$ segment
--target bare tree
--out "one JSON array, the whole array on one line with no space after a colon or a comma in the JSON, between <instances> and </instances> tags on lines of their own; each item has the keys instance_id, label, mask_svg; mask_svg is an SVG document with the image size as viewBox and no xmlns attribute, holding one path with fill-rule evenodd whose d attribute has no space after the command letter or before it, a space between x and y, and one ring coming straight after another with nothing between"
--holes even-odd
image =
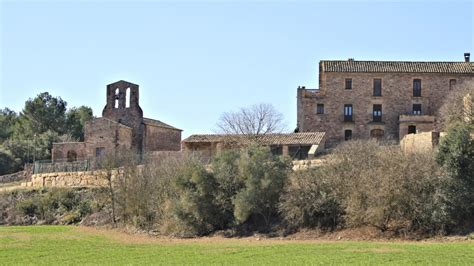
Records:
<instances>
[{"instance_id":1,"label":"bare tree","mask_svg":"<svg viewBox=\"0 0 474 266\"><path fill-rule=\"evenodd\" d=\"M270 104L261 103L250 107L242 108L235 112L227 112L222 115L218 121L217 126L220 132L227 134L254 135L262 135L270 133L279 133L283 131L285 127L283 123L283 115L279 112Z\"/></svg>"},{"instance_id":2,"label":"bare tree","mask_svg":"<svg viewBox=\"0 0 474 266\"><path fill-rule=\"evenodd\" d=\"M444 100L442 107L438 111L439 115L438 124L438 130L446 130L456 124L461 122L465 122L465 116L472 116L472 114L467 114L466 111L468 111L464 107L464 98L468 93L474 98L474 82L470 81L466 81L462 83L455 86L454 88L447 96Z\"/></svg>"}]
</instances>

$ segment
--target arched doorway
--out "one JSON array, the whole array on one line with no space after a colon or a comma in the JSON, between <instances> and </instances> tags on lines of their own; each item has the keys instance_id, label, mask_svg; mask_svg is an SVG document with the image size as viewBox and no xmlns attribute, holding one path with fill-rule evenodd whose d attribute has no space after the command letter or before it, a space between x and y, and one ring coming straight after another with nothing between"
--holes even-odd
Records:
<instances>
[{"instance_id":1,"label":"arched doorway","mask_svg":"<svg viewBox=\"0 0 474 266\"><path fill-rule=\"evenodd\" d=\"M371 138L376 138L374 139L381 140L384 136L384 130L380 129L375 129L371 130L370 134Z\"/></svg>"},{"instance_id":2,"label":"arched doorway","mask_svg":"<svg viewBox=\"0 0 474 266\"><path fill-rule=\"evenodd\" d=\"M77 160L77 153L73 150L69 150L67 153L67 162L73 162Z\"/></svg>"}]
</instances>

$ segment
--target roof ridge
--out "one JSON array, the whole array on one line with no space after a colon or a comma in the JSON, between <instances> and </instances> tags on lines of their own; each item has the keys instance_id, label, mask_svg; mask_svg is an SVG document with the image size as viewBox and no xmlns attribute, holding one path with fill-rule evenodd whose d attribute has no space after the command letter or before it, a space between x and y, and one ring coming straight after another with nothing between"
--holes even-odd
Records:
<instances>
[{"instance_id":1,"label":"roof ridge","mask_svg":"<svg viewBox=\"0 0 474 266\"><path fill-rule=\"evenodd\" d=\"M320 60L320 62L365 62L386 62L405 63L463 63L474 64L474 62L456 61L414 61L400 60L402 61L394 60L350 60L352 61L346 60L334 60L328 59L330 60L323 59L325 60Z\"/></svg>"}]
</instances>

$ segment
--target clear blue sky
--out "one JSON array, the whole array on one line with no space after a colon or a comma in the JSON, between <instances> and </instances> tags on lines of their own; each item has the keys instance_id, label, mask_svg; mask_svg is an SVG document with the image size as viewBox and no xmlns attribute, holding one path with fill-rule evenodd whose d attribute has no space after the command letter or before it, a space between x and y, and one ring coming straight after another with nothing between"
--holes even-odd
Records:
<instances>
[{"instance_id":1,"label":"clear blue sky","mask_svg":"<svg viewBox=\"0 0 474 266\"><path fill-rule=\"evenodd\" d=\"M118 2L103 1L98 3L87 1L73 3L69 1L35 2L0 0L0 51L0 108L7 107L20 112L26 99L46 91L67 101L69 106L87 105L93 108L95 115L100 116L105 102L105 85L121 79L140 84L140 103L146 117L158 119L184 130L183 135L212 132L221 113L260 102L271 103L284 114L289 130L295 129L296 121L296 89L298 85L317 87L319 60L328 59L385 60L419 60L462 61L464 52L473 52L473 19L474 7L472 1L447 3L401 2L325 2L291 1L291 3L266 1L251 3L247 1L224 3L220 1L194 2L122 1Z\"/></svg>"}]
</instances>

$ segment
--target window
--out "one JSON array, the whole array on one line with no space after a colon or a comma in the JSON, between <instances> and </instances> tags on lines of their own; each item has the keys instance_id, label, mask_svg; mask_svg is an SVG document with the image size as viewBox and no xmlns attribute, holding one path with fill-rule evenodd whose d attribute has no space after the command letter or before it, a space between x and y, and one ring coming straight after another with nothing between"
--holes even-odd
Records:
<instances>
[{"instance_id":1,"label":"window","mask_svg":"<svg viewBox=\"0 0 474 266\"><path fill-rule=\"evenodd\" d=\"M100 157L104 155L105 153L105 148L103 147L97 147L96 150L96 157Z\"/></svg>"},{"instance_id":2,"label":"window","mask_svg":"<svg viewBox=\"0 0 474 266\"><path fill-rule=\"evenodd\" d=\"M421 115L422 113L422 108L421 104L413 104L413 114L416 115Z\"/></svg>"},{"instance_id":3,"label":"window","mask_svg":"<svg viewBox=\"0 0 474 266\"><path fill-rule=\"evenodd\" d=\"M119 108L119 96L120 92L118 88L115 90L115 98L114 96L115 101L114 108Z\"/></svg>"},{"instance_id":4,"label":"window","mask_svg":"<svg viewBox=\"0 0 474 266\"><path fill-rule=\"evenodd\" d=\"M347 90L351 90L352 88L352 79L350 78L346 78L345 81L345 89Z\"/></svg>"},{"instance_id":5,"label":"window","mask_svg":"<svg viewBox=\"0 0 474 266\"><path fill-rule=\"evenodd\" d=\"M416 128L416 126L412 125L411 125L409 126L408 127L408 134L416 134L416 130L417 132Z\"/></svg>"},{"instance_id":6,"label":"window","mask_svg":"<svg viewBox=\"0 0 474 266\"><path fill-rule=\"evenodd\" d=\"M324 114L324 104L317 104L317 108L316 113L319 114Z\"/></svg>"},{"instance_id":7,"label":"window","mask_svg":"<svg viewBox=\"0 0 474 266\"><path fill-rule=\"evenodd\" d=\"M353 121L353 113L352 104L345 104L344 107L344 121Z\"/></svg>"},{"instance_id":8,"label":"window","mask_svg":"<svg viewBox=\"0 0 474 266\"><path fill-rule=\"evenodd\" d=\"M77 153L73 150L69 150L67 153L67 162L72 162L77 161Z\"/></svg>"},{"instance_id":9,"label":"window","mask_svg":"<svg viewBox=\"0 0 474 266\"><path fill-rule=\"evenodd\" d=\"M373 138L379 140L383 139L384 135L384 130L380 129L374 129L370 131L370 135L372 139Z\"/></svg>"},{"instance_id":10,"label":"window","mask_svg":"<svg viewBox=\"0 0 474 266\"><path fill-rule=\"evenodd\" d=\"M449 82L449 90L452 90L455 86L457 82L457 80L455 79L450 79Z\"/></svg>"},{"instance_id":11,"label":"window","mask_svg":"<svg viewBox=\"0 0 474 266\"><path fill-rule=\"evenodd\" d=\"M344 137L345 141L348 141L352 139L352 130L345 130L344 133Z\"/></svg>"},{"instance_id":12,"label":"window","mask_svg":"<svg viewBox=\"0 0 474 266\"><path fill-rule=\"evenodd\" d=\"M421 79L414 79L413 82L413 97L421 97Z\"/></svg>"},{"instance_id":13,"label":"window","mask_svg":"<svg viewBox=\"0 0 474 266\"><path fill-rule=\"evenodd\" d=\"M382 96L382 80L380 79L374 79L374 85L373 89L374 91L373 96Z\"/></svg>"},{"instance_id":14,"label":"window","mask_svg":"<svg viewBox=\"0 0 474 266\"><path fill-rule=\"evenodd\" d=\"M374 104L373 107L373 121L376 122L381 122L382 120L382 105L378 104Z\"/></svg>"},{"instance_id":15,"label":"window","mask_svg":"<svg viewBox=\"0 0 474 266\"><path fill-rule=\"evenodd\" d=\"M282 155L283 154L283 150L282 146L271 146L271 153L276 156Z\"/></svg>"},{"instance_id":16,"label":"window","mask_svg":"<svg viewBox=\"0 0 474 266\"><path fill-rule=\"evenodd\" d=\"M126 108L130 108L130 88L127 88L126 91Z\"/></svg>"},{"instance_id":17,"label":"window","mask_svg":"<svg viewBox=\"0 0 474 266\"><path fill-rule=\"evenodd\" d=\"M295 160L303 160L308 158L308 153L311 147L312 146L289 146L288 150L289 154L290 157Z\"/></svg>"}]
</instances>

